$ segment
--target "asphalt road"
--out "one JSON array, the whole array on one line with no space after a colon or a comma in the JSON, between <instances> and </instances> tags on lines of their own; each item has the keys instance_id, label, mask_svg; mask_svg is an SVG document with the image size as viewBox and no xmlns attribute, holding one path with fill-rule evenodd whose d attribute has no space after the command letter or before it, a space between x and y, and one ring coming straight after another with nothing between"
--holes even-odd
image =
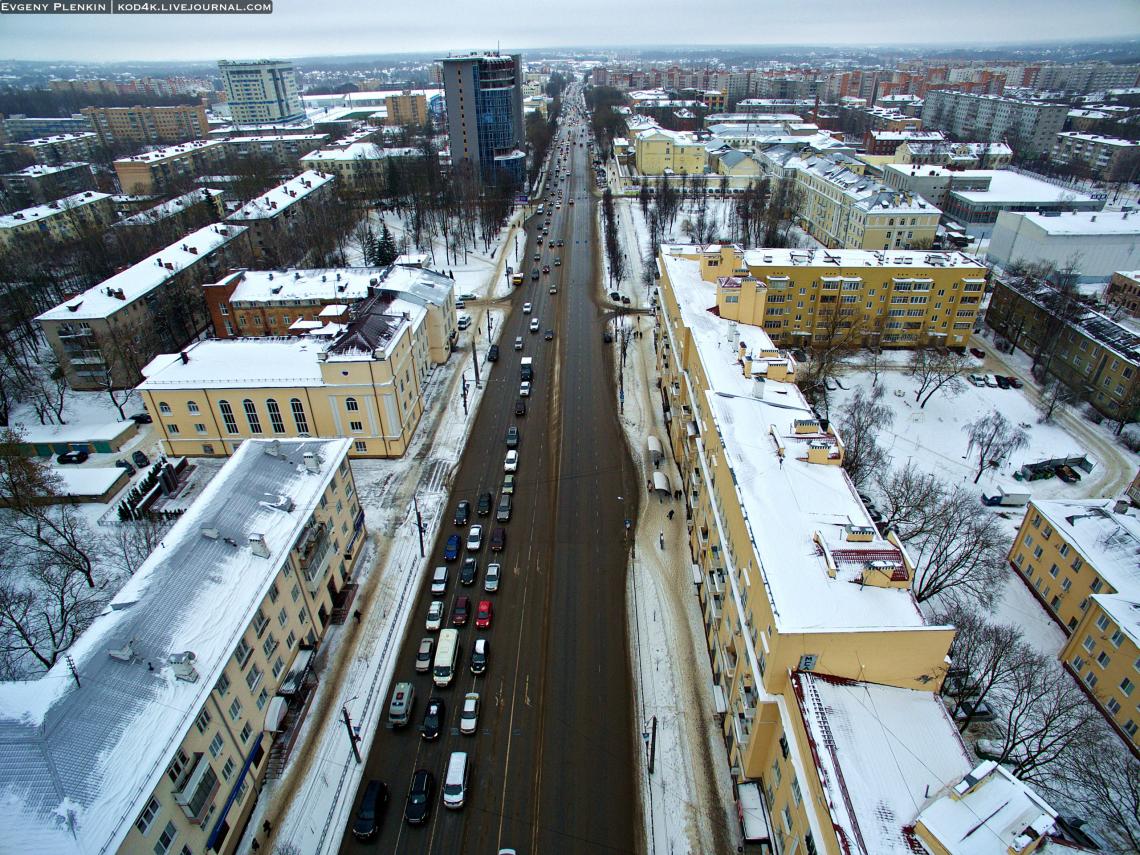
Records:
<instances>
[{"instance_id":1,"label":"asphalt road","mask_svg":"<svg viewBox=\"0 0 1140 855\"><path fill-rule=\"evenodd\" d=\"M562 249L534 246L543 217L529 219L523 265L527 280L512 293L500 351L454 483L445 524L431 552L433 566L441 564L445 537L462 530L450 524L455 504L487 490L499 498L508 425L517 424L521 432L519 471L505 550L496 556L485 547L478 553L479 579L470 589L457 584L459 562L453 562L446 598L448 618L455 595L493 599L495 614L490 630L476 630L471 622L460 630L460 670L449 688L433 689L430 674L415 674L413 663L425 624L430 595L426 582L400 653L395 679L412 681L417 697L410 727L377 732L362 778L386 781L392 794L378 839L361 845L345 831L342 852L493 853L506 846L521 853L634 852L639 813L633 752L639 749L625 622L625 576L628 548L624 519L636 520L640 486L618 426L611 366L613 348L604 346L593 172L587 149L574 144L562 208L552 211L549 239L565 239ZM444 810L439 791L451 751L469 751L474 765L463 810ZM412 773L422 767L436 778L431 817L423 827L407 826L402 815ZM437 742L422 741L418 728L429 696L445 700L448 726ZM514 417L521 356L534 357L535 379L526 417ZM458 715L465 692L481 693L480 729L473 737L458 734ZM467 663L476 637L489 638L489 666L485 675L472 676ZM490 561L501 562L503 578L497 594L482 593L483 572ZM536 251L552 269L535 284L528 278ZM493 516L475 519L489 532L496 524ZM529 333L530 318L540 318L541 332ZM523 336L524 351L513 351L515 336ZM554 151L567 135L565 119ZM556 330L553 341L543 340L546 328ZM534 304L531 316L521 312L526 301Z\"/></svg>"}]
</instances>

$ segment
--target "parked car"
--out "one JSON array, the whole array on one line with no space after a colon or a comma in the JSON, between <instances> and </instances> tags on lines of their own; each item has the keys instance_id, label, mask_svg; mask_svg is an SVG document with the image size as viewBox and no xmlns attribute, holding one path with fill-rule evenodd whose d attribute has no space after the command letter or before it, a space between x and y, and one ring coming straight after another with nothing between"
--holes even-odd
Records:
<instances>
[{"instance_id":1,"label":"parked car","mask_svg":"<svg viewBox=\"0 0 1140 855\"><path fill-rule=\"evenodd\" d=\"M473 293L468 292L466 293L459 294L459 298L463 300L477 300L477 295Z\"/></svg>"},{"instance_id":2,"label":"parked car","mask_svg":"<svg viewBox=\"0 0 1140 855\"><path fill-rule=\"evenodd\" d=\"M479 705L479 693L475 692L470 692L465 695L461 712L459 728L461 733L467 735L472 735L476 733L478 725Z\"/></svg>"},{"instance_id":3,"label":"parked car","mask_svg":"<svg viewBox=\"0 0 1140 855\"><path fill-rule=\"evenodd\" d=\"M498 361L500 352L499 346L497 344L493 344L488 348L487 361L493 363Z\"/></svg>"},{"instance_id":4,"label":"parked car","mask_svg":"<svg viewBox=\"0 0 1140 855\"><path fill-rule=\"evenodd\" d=\"M1023 388L1024 384L1021 380L1016 377L1011 375L1007 375L1006 378L1010 386L1014 389L1019 389Z\"/></svg>"},{"instance_id":5,"label":"parked car","mask_svg":"<svg viewBox=\"0 0 1140 855\"><path fill-rule=\"evenodd\" d=\"M1081 479L1078 473L1068 465L1060 465L1055 468L1056 475L1064 482L1070 484L1079 482Z\"/></svg>"},{"instance_id":6,"label":"parked car","mask_svg":"<svg viewBox=\"0 0 1140 855\"><path fill-rule=\"evenodd\" d=\"M448 538L445 545L443 558L445 562L449 562L457 560L459 554L460 544L460 536L457 534L451 534Z\"/></svg>"},{"instance_id":7,"label":"parked car","mask_svg":"<svg viewBox=\"0 0 1140 855\"><path fill-rule=\"evenodd\" d=\"M493 495L489 492L483 492L478 496L477 503L477 514L480 516L487 516L491 513L493 500Z\"/></svg>"},{"instance_id":8,"label":"parked car","mask_svg":"<svg viewBox=\"0 0 1140 855\"><path fill-rule=\"evenodd\" d=\"M132 463L125 459L119 459L115 461L115 466L126 470L129 475L133 475L136 471L136 469Z\"/></svg>"},{"instance_id":9,"label":"parked car","mask_svg":"<svg viewBox=\"0 0 1140 855\"><path fill-rule=\"evenodd\" d=\"M527 409L525 400L520 398L516 401L514 413L517 416L525 416L527 412Z\"/></svg>"},{"instance_id":10,"label":"parked car","mask_svg":"<svg viewBox=\"0 0 1140 855\"><path fill-rule=\"evenodd\" d=\"M358 840L366 842L375 838L378 833L381 819L389 798L388 787L382 782L378 780L370 780L366 786L352 826L352 834Z\"/></svg>"},{"instance_id":11,"label":"parked car","mask_svg":"<svg viewBox=\"0 0 1140 855\"><path fill-rule=\"evenodd\" d=\"M518 427L515 424L508 427L506 434L506 444L509 449L518 447L520 435Z\"/></svg>"},{"instance_id":12,"label":"parked car","mask_svg":"<svg viewBox=\"0 0 1140 855\"><path fill-rule=\"evenodd\" d=\"M421 640L417 653L415 664L415 670L419 673L424 673L431 670L434 650L434 639L431 637L424 637Z\"/></svg>"},{"instance_id":13,"label":"parked car","mask_svg":"<svg viewBox=\"0 0 1140 855\"><path fill-rule=\"evenodd\" d=\"M980 359L985 359L985 352L977 348L970 348L969 351L975 358Z\"/></svg>"},{"instance_id":14,"label":"parked car","mask_svg":"<svg viewBox=\"0 0 1140 855\"><path fill-rule=\"evenodd\" d=\"M471 316L466 314L458 315L457 326L460 331L468 329L472 322Z\"/></svg>"},{"instance_id":15,"label":"parked car","mask_svg":"<svg viewBox=\"0 0 1140 855\"><path fill-rule=\"evenodd\" d=\"M1001 375L995 375L995 379L999 388L1004 389L1010 389L1010 384L1008 380L1005 376Z\"/></svg>"},{"instance_id":16,"label":"parked car","mask_svg":"<svg viewBox=\"0 0 1140 855\"><path fill-rule=\"evenodd\" d=\"M621 298L621 294L616 291L612 291L608 294L610 299L615 302L620 302Z\"/></svg>"},{"instance_id":17,"label":"parked car","mask_svg":"<svg viewBox=\"0 0 1140 855\"><path fill-rule=\"evenodd\" d=\"M493 608L491 600L480 600L476 610L475 625L476 629L490 629L493 618Z\"/></svg>"},{"instance_id":18,"label":"parked car","mask_svg":"<svg viewBox=\"0 0 1140 855\"><path fill-rule=\"evenodd\" d=\"M505 543L506 535L505 528L500 526L493 529L490 538L489 547L492 552L501 552L505 547Z\"/></svg>"},{"instance_id":19,"label":"parked car","mask_svg":"<svg viewBox=\"0 0 1140 855\"><path fill-rule=\"evenodd\" d=\"M474 584L478 574L477 561L472 557L468 557L464 559L460 572L459 579L460 585L469 586Z\"/></svg>"},{"instance_id":20,"label":"parked car","mask_svg":"<svg viewBox=\"0 0 1140 855\"><path fill-rule=\"evenodd\" d=\"M443 700L437 697L431 697L428 702L421 728L421 735L422 739L430 741L438 738L444 725L445 719L445 704Z\"/></svg>"},{"instance_id":21,"label":"parked car","mask_svg":"<svg viewBox=\"0 0 1140 855\"><path fill-rule=\"evenodd\" d=\"M970 383L977 387L983 387L987 386L985 376L975 373L970 373L967 378Z\"/></svg>"},{"instance_id":22,"label":"parked car","mask_svg":"<svg viewBox=\"0 0 1140 855\"><path fill-rule=\"evenodd\" d=\"M130 415L128 419L139 425L145 424L149 424L153 422L152 416L147 411Z\"/></svg>"},{"instance_id":23,"label":"parked car","mask_svg":"<svg viewBox=\"0 0 1140 855\"><path fill-rule=\"evenodd\" d=\"M430 771L423 769L418 769L413 774L404 812L405 821L409 824L416 825L424 824L430 816L431 811L432 795L434 788L434 779Z\"/></svg>"},{"instance_id":24,"label":"parked car","mask_svg":"<svg viewBox=\"0 0 1140 855\"><path fill-rule=\"evenodd\" d=\"M135 465L140 468L147 466L150 462L148 456L140 450L137 450L132 453L132 460Z\"/></svg>"},{"instance_id":25,"label":"parked car","mask_svg":"<svg viewBox=\"0 0 1140 855\"><path fill-rule=\"evenodd\" d=\"M430 605L425 624L426 630L430 632L439 631L441 628L444 610L444 604L442 600L433 600Z\"/></svg>"},{"instance_id":26,"label":"parked car","mask_svg":"<svg viewBox=\"0 0 1140 855\"><path fill-rule=\"evenodd\" d=\"M482 525L477 524L471 526L469 530L466 543L466 547L469 552L477 552L481 549L482 543L483 529Z\"/></svg>"},{"instance_id":27,"label":"parked car","mask_svg":"<svg viewBox=\"0 0 1140 855\"><path fill-rule=\"evenodd\" d=\"M473 645L470 666L471 673L477 675L485 673L487 666L489 653L488 640L485 638L477 638Z\"/></svg>"},{"instance_id":28,"label":"parked car","mask_svg":"<svg viewBox=\"0 0 1140 855\"><path fill-rule=\"evenodd\" d=\"M997 379L995 375L985 375L985 381L987 386L993 388L997 388L998 384Z\"/></svg>"},{"instance_id":29,"label":"parked car","mask_svg":"<svg viewBox=\"0 0 1140 855\"><path fill-rule=\"evenodd\" d=\"M465 626L469 617L470 607L470 601L468 597L464 595L460 595L455 598L453 605L451 620L452 625L458 627Z\"/></svg>"},{"instance_id":30,"label":"parked car","mask_svg":"<svg viewBox=\"0 0 1140 855\"><path fill-rule=\"evenodd\" d=\"M496 592L498 589L501 571L501 565L498 563L489 563L484 579L484 591L490 593Z\"/></svg>"},{"instance_id":31,"label":"parked car","mask_svg":"<svg viewBox=\"0 0 1140 855\"><path fill-rule=\"evenodd\" d=\"M471 506L468 500L462 500L457 503L454 519L455 526L464 526L468 524L470 517Z\"/></svg>"},{"instance_id":32,"label":"parked car","mask_svg":"<svg viewBox=\"0 0 1140 855\"><path fill-rule=\"evenodd\" d=\"M605 344L609 344L613 342L613 337L611 333L606 329L603 333L603 341Z\"/></svg>"},{"instance_id":33,"label":"parked car","mask_svg":"<svg viewBox=\"0 0 1140 855\"><path fill-rule=\"evenodd\" d=\"M57 456L57 463L62 464L80 464L89 459L89 453L84 450L71 450Z\"/></svg>"}]
</instances>

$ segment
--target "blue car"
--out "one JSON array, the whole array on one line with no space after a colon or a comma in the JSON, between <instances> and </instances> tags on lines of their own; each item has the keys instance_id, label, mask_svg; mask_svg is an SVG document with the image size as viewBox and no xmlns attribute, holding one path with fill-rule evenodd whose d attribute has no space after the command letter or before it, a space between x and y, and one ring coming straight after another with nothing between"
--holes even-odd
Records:
<instances>
[{"instance_id":1,"label":"blue car","mask_svg":"<svg viewBox=\"0 0 1140 855\"><path fill-rule=\"evenodd\" d=\"M448 562L457 560L460 547L460 538L458 534L452 534L447 540L444 551L444 560Z\"/></svg>"}]
</instances>

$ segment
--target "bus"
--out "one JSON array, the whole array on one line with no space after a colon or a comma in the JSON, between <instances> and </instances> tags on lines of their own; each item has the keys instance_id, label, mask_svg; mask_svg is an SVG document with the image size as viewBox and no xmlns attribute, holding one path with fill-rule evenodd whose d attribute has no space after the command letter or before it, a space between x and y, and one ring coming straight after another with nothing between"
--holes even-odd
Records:
<instances>
[{"instance_id":1,"label":"bus","mask_svg":"<svg viewBox=\"0 0 1140 855\"><path fill-rule=\"evenodd\" d=\"M433 667L433 680L435 687L447 687L453 679L458 652L459 633L457 629L446 629L441 632L435 655Z\"/></svg>"}]
</instances>

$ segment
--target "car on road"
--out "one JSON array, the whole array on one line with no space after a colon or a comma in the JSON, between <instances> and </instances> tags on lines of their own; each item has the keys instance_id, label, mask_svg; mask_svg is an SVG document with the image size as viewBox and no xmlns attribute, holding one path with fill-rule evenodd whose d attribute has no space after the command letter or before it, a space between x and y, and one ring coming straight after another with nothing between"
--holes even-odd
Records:
<instances>
[{"instance_id":1,"label":"car on road","mask_svg":"<svg viewBox=\"0 0 1140 855\"><path fill-rule=\"evenodd\" d=\"M491 493L486 491L478 495L477 504L477 514L480 516L488 516L492 509L493 497Z\"/></svg>"},{"instance_id":2,"label":"car on road","mask_svg":"<svg viewBox=\"0 0 1140 855\"><path fill-rule=\"evenodd\" d=\"M487 629L491 627L493 616L493 607L490 600L480 600L476 610L475 625L476 629Z\"/></svg>"},{"instance_id":3,"label":"car on road","mask_svg":"<svg viewBox=\"0 0 1140 855\"><path fill-rule=\"evenodd\" d=\"M473 293L467 292L459 294L459 299L464 300L477 300L477 295Z\"/></svg>"},{"instance_id":4,"label":"car on road","mask_svg":"<svg viewBox=\"0 0 1140 855\"><path fill-rule=\"evenodd\" d=\"M482 545L483 528L482 525L477 524L471 526L469 530L466 543L466 547L469 552L476 552L480 550Z\"/></svg>"},{"instance_id":5,"label":"car on road","mask_svg":"<svg viewBox=\"0 0 1140 855\"><path fill-rule=\"evenodd\" d=\"M562 266L561 265L561 259L559 258L555 258L553 262L553 266L558 267Z\"/></svg>"},{"instance_id":6,"label":"car on road","mask_svg":"<svg viewBox=\"0 0 1140 855\"><path fill-rule=\"evenodd\" d=\"M487 355L487 362L493 363L498 361L500 350L498 344L494 344L489 347Z\"/></svg>"},{"instance_id":7,"label":"car on road","mask_svg":"<svg viewBox=\"0 0 1140 855\"><path fill-rule=\"evenodd\" d=\"M490 563L487 568L484 580L484 591L488 593L493 593L498 591L501 572L501 565L498 563Z\"/></svg>"},{"instance_id":8,"label":"car on road","mask_svg":"<svg viewBox=\"0 0 1140 855\"><path fill-rule=\"evenodd\" d=\"M540 277L540 270L537 266L531 270L531 281L537 281ZM543 238L539 238L538 241L540 244Z\"/></svg>"},{"instance_id":9,"label":"car on road","mask_svg":"<svg viewBox=\"0 0 1140 855\"><path fill-rule=\"evenodd\" d=\"M514 412L515 416L525 416L527 412L527 409L525 400L521 398L516 401Z\"/></svg>"},{"instance_id":10,"label":"car on road","mask_svg":"<svg viewBox=\"0 0 1140 855\"><path fill-rule=\"evenodd\" d=\"M549 294L557 294L558 292L557 286L552 284L549 288L548 291Z\"/></svg>"},{"instance_id":11,"label":"car on road","mask_svg":"<svg viewBox=\"0 0 1140 855\"><path fill-rule=\"evenodd\" d=\"M512 474L505 475L501 491L505 495L511 495L514 493L515 487L516 476Z\"/></svg>"},{"instance_id":12,"label":"car on road","mask_svg":"<svg viewBox=\"0 0 1140 855\"><path fill-rule=\"evenodd\" d=\"M461 733L467 735L472 735L476 733L478 725L479 705L480 698L478 692L469 692L464 697L460 718L459 728Z\"/></svg>"},{"instance_id":13,"label":"car on road","mask_svg":"<svg viewBox=\"0 0 1140 855\"><path fill-rule=\"evenodd\" d=\"M430 741L438 738L444 725L445 717L445 704L443 700L437 697L431 697L428 702L421 728L421 735L422 739Z\"/></svg>"},{"instance_id":14,"label":"car on road","mask_svg":"<svg viewBox=\"0 0 1140 855\"><path fill-rule=\"evenodd\" d=\"M442 625L444 610L444 602L441 600L433 600L430 605L425 624L426 630L430 632L439 631Z\"/></svg>"},{"instance_id":15,"label":"car on road","mask_svg":"<svg viewBox=\"0 0 1140 855\"><path fill-rule=\"evenodd\" d=\"M517 450L510 450L505 454L504 467L504 472L509 473L517 472L519 456Z\"/></svg>"},{"instance_id":16,"label":"car on road","mask_svg":"<svg viewBox=\"0 0 1140 855\"><path fill-rule=\"evenodd\" d=\"M504 528L500 526L494 528L492 531L489 544L490 551L495 552L502 552L505 547L506 532Z\"/></svg>"},{"instance_id":17,"label":"car on road","mask_svg":"<svg viewBox=\"0 0 1140 855\"><path fill-rule=\"evenodd\" d=\"M572 206L573 204L574 206L574 200L575 199L571 198L568 204Z\"/></svg>"},{"instance_id":18,"label":"car on road","mask_svg":"<svg viewBox=\"0 0 1140 855\"><path fill-rule=\"evenodd\" d=\"M446 591L448 576L448 569L446 565L435 566L432 580L431 589L431 593L433 597L443 596Z\"/></svg>"},{"instance_id":19,"label":"car on road","mask_svg":"<svg viewBox=\"0 0 1140 855\"><path fill-rule=\"evenodd\" d=\"M522 351L524 346L524 340L522 336L516 336L514 347L514 351Z\"/></svg>"},{"instance_id":20,"label":"car on road","mask_svg":"<svg viewBox=\"0 0 1140 855\"><path fill-rule=\"evenodd\" d=\"M496 513L496 521L501 522L509 522L512 512L512 498L510 494L503 494L500 497Z\"/></svg>"},{"instance_id":21,"label":"car on road","mask_svg":"<svg viewBox=\"0 0 1140 855\"><path fill-rule=\"evenodd\" d=\"M409 723L411 714L414 707L415 694L414 687L411 683L406 681L396 683L390 703L388 713L388 720L390 725L395 728L403 727Z\"/></svg>"},{"instance_id":22,"label":"car on road","mask_svg":"<svg viewBox=\"0 0 1140 855\"><path fill-rule=\"evenodd\" d=\"M485 673L488 662L489 648L487 638L478 638L473 644L470 666L471 673L477 675Z\"/></svg>"},{"instance_id":23,"label":"car on road","mask_svg":"<svg viewBox=\"0 0 1140 855\"><path fill-rule=\"evenodd\" d=\"M528 302L524 302L522 309L523 314L530 314L532 311L532 303Z\"/></svg>"},{"instance_id":24,"label":"car on road","mask_svg":"<svg viewBox=\"0 0 1140 855\"><path fill-rule=\"evenodd\" d=\"M529 397L531 390L531 385L530 381L521 381L520 384L519 395L523 397Z\"/></svg>"},{"instance_id":25,"label":"car on road","mask_svg":"<svg viewBox=\"0 0 1140 855\"><path fill-rule=\"evenodd\" d=\"M542 271L544 275L550 273L551 271L550 265L544 265Z\"/></svg>"},{"instance_id":26,"label":"car on road","mask_svg":"<svg viewBox=\"0 0 1140 855\"><path fill-rule=\"evenodd\" d=\"M469 500L462 500L457 503L454 519L455 526L463 526L468 524L470 516L471 506Z\"/></svg>"},{"instance_id":27,"label":"car on road","mask_svg":"<svg viewBox=\"0 0 1140 855\"><path fill-rule=\"evenodd\" d=\"M358 840L366 842L375 838L379 831L380 822L389 799L389 789L383 782L374 779L369 781L364 790L360 805L357 811L352 828L352 834Z\"/></svg>"},{"instance_id":28,"label":"car on road","mask_svg":"<svg viewBox=\"0 0 1140 855\"><path fill-rule=\"evenodd\" d=\"M85 462L90 456L88 452L84 450L71 450L57 456L57 463L62 464L79 464Z\"/></svg>"},{"instance_id":29,"label":"car on road","mask_svg":"<svg viewBox=\"0 0 1140 855\"><path fill-rule=\"evenodd\" d=\"M478 572L477 561L472 557L468 557L464 559L460 572L459 579L460 585L469 586L474 584L477 578Z\"/></svg>"},{"instance_id":30,"label":"car on road","mask_svg":"<svg viewBox=\"0 0 1140 855\"><path fill-rule=\"evenodd\" d=\"M533 257L533 261L536 262L540 262L541 260L541 253L535 253Z\"/></svg>"},{"instance_id":31,"label":"car on road","mask_svg":"<svg viewBox=\"0 0 1140 855\"><path fill-rule=\"evenodd\" d=\"M554 333L553 329L545 329L544 339L548 341L552 340L554 337Z\"/></svg>"},{"instance_id":32,"label":"car on road","mask_svg":"<svg viewBox=\"0 0 1140 855\"><path fill-rule=\"evenodd\" d=\"M985 359L985 352L977 348L970 348L969 351L975 358L980 359Z\"/></svg>"},{"instance_id":33,"label":"car on road","mask_svg":"<svg viewBox=\"0 0 1140 855\"><path fill-rule=\"evenodd\" d=\"M1079 482L1081 479L1079 474L1068 465L1056 466L1054 470L1058 478L1064 482L1070 484Z\"/></svg>"},{"instance_id":34,"label":"car on road","mask_svg":"<svg viewBox=\"0 0 1140 855\"><path fill-rule=\"evenodd\" d=\"M419 673L424 673L431 670L432 660L434 649L434 639L431 637L424 637L421 640L417 653L415 664L415 670Z\"/></svg>"},{"instance_id":35,"label":"car on road","mask_svg":"<svg viewBox=\"0 0 1140 855\"><path fill-rule=\"evenodd\" d=\"M506 444L509 449L518 447L520 437L518 428L515 424L508 427L506 434Z\"/></svg>"},{"instance_id":36,"label":"car on road","mask_svg":"<svg viewBox=\"0 0 1140 855\"><path fill-rule=\"evenodd\" d=\"M466 626L470 611L470 599L465 595L458 595L455 599L453 605L451 619L451 625L458 627Z\"/></svg>"},{"instance_id":37,"label":"car on road","mask_svg":"<svg viewBox=\"0 0 1140 855\"><path fill-rule=\"evenodd\" d=\"M434 789L434 778L430 771L423 769L418 769L413 774L404 812L405 821L412 825L422 825L429 819L431 811L432 794Z\"/></svg>"},{"instance_id":38,"label":"car on road","mask_svg":"<svg viewBox=\"0 0 1140 855\"><path fill-rule=\"evenodd\" d=\"M471 316L466 314L458 315L457 326L460 331L468 329L472 322Z\"/></svg>"},{"instance_id":39,"label":"car on road","mask_svg":"<svg viewBox=\"0 0 1140 855\"><path fill-rule=\"evenodd\" d=\"M539 331L541 325L538 318L532 318L529 327L530 333L535 333Z\"/></svg>"},{"instance_id":40,"label":"car on road","mask_svg":"<svg viewBox=\"0 0 1140 855\"><path fill-rule=\"evenodd\" d=\"M449 562L457 560L459 554L460 544L460 536L457 534L451 534L448 538L445 545L444 554L444 561Z\"/></svg>"}]
</instances>

